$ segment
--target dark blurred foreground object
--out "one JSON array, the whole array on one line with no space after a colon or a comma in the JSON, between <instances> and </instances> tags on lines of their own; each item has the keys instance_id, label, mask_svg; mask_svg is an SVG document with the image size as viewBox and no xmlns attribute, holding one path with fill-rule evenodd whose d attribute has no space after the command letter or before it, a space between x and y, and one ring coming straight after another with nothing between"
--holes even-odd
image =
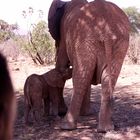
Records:
<instances>
[{"instance_id":1,"label":"dark blurred foreground object","mask_svg":"<svg viewBox=\"0 0 140 140\"><path fill-rule=\"evenodd\" d=\"M14 92L13 88L12 83L8 69L7 64L5 57L1 54L0 55L0 140L12 140L13 126L15 116L16 108L16 104Z\"/></svg>"}]
</instances>

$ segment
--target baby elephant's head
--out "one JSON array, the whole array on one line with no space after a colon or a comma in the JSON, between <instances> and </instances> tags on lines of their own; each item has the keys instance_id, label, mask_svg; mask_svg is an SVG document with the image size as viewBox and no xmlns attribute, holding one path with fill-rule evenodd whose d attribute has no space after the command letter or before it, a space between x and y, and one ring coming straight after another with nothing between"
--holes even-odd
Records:
<instances>
[{"instance_id":1,"label":"baby elephant's head","mask_svg":"<svg viewBox=\"0 0 140 140\"><path fill-rule=\"evenodd\" d=\"M71 78L72 76L72 70L73 69L69 68L67 69L62 73L59 72L55 69L53 69L43 75L44 78L47 83L52 87L58 87L63 88L66 80Z\"/></svg>"}]
</instances>

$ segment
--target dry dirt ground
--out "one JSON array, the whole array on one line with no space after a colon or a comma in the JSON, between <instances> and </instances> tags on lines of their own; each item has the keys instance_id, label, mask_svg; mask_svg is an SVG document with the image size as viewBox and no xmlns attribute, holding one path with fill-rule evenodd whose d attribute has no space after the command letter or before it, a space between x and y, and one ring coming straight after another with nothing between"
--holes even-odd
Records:
<instances>
[{"instance_id":1,"label":"dry dirt ground","mask_svg":"<svg viewBox=\"0 0 140 140\"><path fill-rule=\"evenodd\" d=\"M140 140L140 65L124 65L122 69L121 74L118 80L114 93L114 112L113 119L116 126L116 131L111 131L105 134L97 133L98 114L100 105L100 99L101 89L100 85L96 86L92 86L91 103L91 115L84 117L80 116L78 122L78 129L71 131L63 131L59 129L58 125L60 120L50 117L46 118L42 120L42 125L37 125L25 126L24 121L24 108L23 87L25 80L27 76L33 73L40 74L49 70L53 68L53 66L46 66L42 67L40 66L36 66L28 62L24 61L19 61L15 62L9 62L9 66L16 93L18 107L17 108L17 116L14 128L14 140ZM69 104L72 92L72 84L70 79L66 84L64 92L64 95L66 103Z\"/></svg>"}]
</instances>

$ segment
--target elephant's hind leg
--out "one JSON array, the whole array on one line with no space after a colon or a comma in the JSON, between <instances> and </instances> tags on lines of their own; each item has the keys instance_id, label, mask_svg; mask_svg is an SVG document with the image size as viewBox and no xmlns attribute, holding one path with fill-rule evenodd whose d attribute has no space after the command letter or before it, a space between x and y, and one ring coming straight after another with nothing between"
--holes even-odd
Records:
<instances>
[{"instance_id":1,"label":"elephant's hind leg","mask_svg":"<svg viewBox=\"0 0 140 140\"><path fill-rule=\"evenodd\" d=\"M112 120L113 101L113 91L119 75L121 70L122 65L124 60L124 58L126 54L128 46L128 41L126 40L122 40L116 44L115 51L112 62L111 63L111 78L109 82L109 74L106 69L103 71L101 81L102 87L101 104L99 116L99 120L98 131L101 132L106 132L106 131L114 129L114 126ZM109 83L111 80L111 84Z\"/></svg>"},{"instance_id":2,"label":"elephant's hind leg","mask_svg":"<svg viewBox=\"0 0 140 140\"><path fill-rule=\"evenodd\" d=\"M68 111L64 119L64 120L61 125L61 129L72 130L72 129L76 129L77 125L77 120L79 116L82 105L83 100L85 96L85 93L86 95L89 88L90 83L91 84L92 77L94 70L94 66L94 65L90 64L91 65L89 66L86 66L81 68L79 67L75 69L73 69L74 76L73 77L73 85L74 91L72 96L71 103L69 107ZM89 67L92 65L93 67ZM74 65L77 66L79 65Z\"/></svg>"},{"instance_id":3,"label":"elephant's hind leg","mask_svg":"<svg viewBox=\"0 0 140 140\"><path fill-rule=\"evenodd\" d=\"M74 88L74 92L72 96L71 103L69 107L68 111L65 117L64 118L64 119L61 124L61 129L70 130L76 129L77 125L77 120L80 113L81 108L82 106L82 102L86 93L87 89L86 91L86 88L83 87L79 89L79 87L75 86Z\"/></svg>"},{"instance_id":4,"label":"elephant's hind leg","mask_svg":"<svg viewBox=\"0 0 140 140\"><path fill-rule=\"evenodd\" d=\"M101 103L99 115L99 121L98 128L98 132L106 132L106 131L114 129L114 126L112 120L111 116L112 118L113 100L112 93L114 86L110 88L113 88L111 89L110 90L109 80L109 76L105 74L107 73L104 70L103 74L102 79L101 85L102 83L102 88Z\"/></svg>"}]
</instances>

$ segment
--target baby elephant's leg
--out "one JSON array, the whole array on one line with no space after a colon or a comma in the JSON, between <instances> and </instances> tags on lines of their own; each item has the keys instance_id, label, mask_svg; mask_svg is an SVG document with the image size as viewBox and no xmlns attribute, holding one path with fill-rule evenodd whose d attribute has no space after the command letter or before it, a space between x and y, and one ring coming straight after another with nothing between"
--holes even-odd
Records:
<instances>
[{"instance_id":1,"label":"baby elephant's leg","mask_svg":"<svg viewBox=\"0 0 140 140\"><path fill-rule=\"evenodd\" d=\"M28 125L29 125L29 115L31 108L29 104L25 104L25 114L24 112L25 120L25 124Z\"/></svg>"},{"instance_id":2,"label":"baby elephant's leg","mask_svg":"<svg viewBox=\"0 0 140 140\"><path fill-rule=\"evenodd\" d=\"M59 98L58 111L58 115L61 116L65 116L67 112L67 107L65 103L65 101L63 95L63 89L61 88L58 89L60 90L59 94L58 98Z\"/></svg>"},{"instance_id":3,"label":"baby elephant's leg","mask_svg":"<svg viewBox=\"0 0 140 140\"><path fill-rule=\"evenodd\" d=\"M58 114L58 106L60 101L59 96L59 88L55 87L52 87L50 90L50 100L52 104L52 115L57 116Z\"/></svg>"},{"instance_id":4,"label":"baby elephant's leg","mask_svg":"<svg viewBox=\"0 0 140 140\"><path fill-rule=\"evenodd\" d=\"M44 98L44 116L49 116L50 114L50 101L49 96L48 98Z\"/></svg>"},{"instance_id":5,"label":"baby elephant's leg","mask_svg":"<svg viewBox=\"0 0 140 140\"><path fill-rule=\"evenodd\" d=\"M33 113L34 121L39 124L41 121L42 107L43 103L42 102L42 98L41 97L39 98L35 101L34 100L33 109Z\"/></svg>"}]
</instances>

